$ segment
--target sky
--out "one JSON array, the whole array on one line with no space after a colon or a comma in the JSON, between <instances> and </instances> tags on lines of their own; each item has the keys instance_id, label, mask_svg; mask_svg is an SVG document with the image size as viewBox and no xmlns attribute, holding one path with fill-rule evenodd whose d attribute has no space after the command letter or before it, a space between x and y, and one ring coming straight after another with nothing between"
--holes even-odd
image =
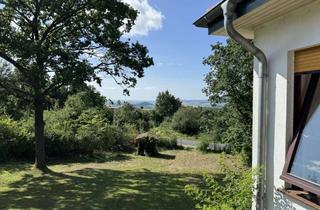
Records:
<instances>
[{"instance_id":1,"label":"sky","mask_svg":"<svg viewBox=\"0 0 320 210\"><path fill-rule=\"evenodd\" d=\"M202 64L203 59L211 54L211 44L224 41L224 37L209 36L207 30L195 27L192 23L204 14L206 10L216 4L218 0L121 0L130 5L140 12L136 22L136 24L130 33L126 35L133 40L137 40L148 48L151 56L153 57L155 65L146 69L144 78L138 79L138 84L134 89L130 89L130 97L122 95L122 88L114 83L113 79L104 79L102 86L97 88L103 95L112 100L154 100L160 91L168 90L177 97L181 99L206 99L207 97L201 91L205 87L204 78L205 74L209 71L209 67Z\"/></svg>"}]
</instances>

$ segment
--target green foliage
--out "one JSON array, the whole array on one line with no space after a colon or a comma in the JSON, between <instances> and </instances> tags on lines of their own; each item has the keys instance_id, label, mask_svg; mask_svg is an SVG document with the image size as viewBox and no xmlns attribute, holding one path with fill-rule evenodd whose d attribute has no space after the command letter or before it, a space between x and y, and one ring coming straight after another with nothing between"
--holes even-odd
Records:
<instances>
[{"instance_id":1,"label":"green foliage","mask_svg":"<svg viewBox=\"0 0 320 210\"><path fill-rule=\"evenodd\" d=\"M167 91L159 93L156 99L155 108L155 116L157 123L161 123L166 117L170 117L181 107L182 103L178 97L177 99L174 95L170 94L168 90Z\"/></svg>"},{"instance_id":2,"label":"green foliage","mask_svg":"<svg viewBox=\"0 0 320 210\"><path fill-rule=\"evenodd\" d=\"M172 128L177 131L182 132L180 133L191 135L195 135L199 133L200 129L200 110L192 107L181 107L174 115L172 119Z\"/></svg>"},{"instance_id":3,"label":"green foliage","mask_svg":"<svg viewBox=\"0 0 320 210\"><path fill-rule=\"evenodd\" d=\"M140 132L148 131L151 127L151 123L150 114L146 111L135 108L132 104L125 102L121 107L115 110L114 117L114 121L115 125L120 126L122 126L126 124L130 124L135 126Z\"/></svg>"},{"instance_id":4,"label":"green foliage","mask_svg":"<svg viewBox=\"0 0 320 210\"><path fill-rule=\"evenodd\" d=\"M211 108L194 108L196 109L200 109L200 128L201 132L207 134L211 133L215 131L216 121L217 116L218 118L219 112L221 110L213 108L209 107Z\"/></svg>"},{"instance_id":5,"label":"green foliage","mask_svg":"<svg viewBox=\"0 0 320 210\"><path fill-rule=\"evenodd\" d=\"M0 161L6 160L13 157L18 158L25 157L29 157L33 155L33 138L32 133L28 130L26 121L22 121L18 122L6 116L0 116Z\"/></svg>"},{"instance_id":6,"label":"green foliage","mask_svg":"<svg viewBox=\"0 0 320 210\"><path fill-rule=\"evenodd\" d=\"M214 142L211 137L211 136L208 135L208 134L205 134L201 135L199 138L198 136L198 140L197 149L202 152L206 152L204 153L208 152L208 145L209 147L210 143L214 143Z\"/></svg>"},{"instance_id":7,"label":"green foliage","mask_svg":"<svg viewBox=\"0 0 320 210\"><path fill-rule=\"evenodd\" d=\"M97 151L119 151L128 150L130 147L130 137L125 129L111 124L108 114L104 109L97 109L93 108L85 110L82 110L80 116L75 118L73 114L69 112L69 107L64 109L47 112L45 118L47 122L46 128L46 132L48 147L48 154L55 156L62 156L70 154L88 154L90 155Z\"/></svg>"},{"instance_id":8,"label":"green foliage","mask_svg":"<svg viewBox=\"0 0 320 210\"><path fill-rule=\"evenodd\" d=\"M211 71L206 76L205 81L207 86L204 90L212 104L221 103L225 105L223 110L219 111L214 124L214 129L217 137L222 142L226 142L230 144L235 152L245 151L250 158L251 156L252 111L252 87L253 75L252 71L253 67L253 56L239 45L232 40L228 40L226 45L219 43L212 46L213 54L204 60L204 64L211 66Z\"/></svg>"},{"instance_id":9,"label":"green foliage","mask_svg":"<svg viewBox=\"0 0 320 210\"><path fill-rule=\"evenodd\" d=\"M129 141L126 137L122 129L116 126L109 124L105 118L97 113L93 115L92 111L88 110L88 111L82 113L78 119L79 123L79 127L77 129L76 138L79 143L79 147L81 152L85 154L89 154L95 151L121 151L126 150L129 146Z\"/></svg>"},{"instance_id":10,"label":"green foliage","mask_svg":"<svg viewBox=\"0 0 320 210\"><path fill-rule=\"evenodd\" d=\"M232 166L228 166L226 163L224 154L223 156L222 154L220 162L222 169L223 176L212 175L206 174L203 178L203 185L199 186L195 185L187 185L185 188L186 193L194 200L197 202L196 207L197 209L208 210L246 210L251 209L252 201L253 197L254 181L253 175L258 175L258 171L246 168L241 161L234 161L234 164Z\"/></svg>"},{"instance_id":11,"label":"green foliage","mask_svg":"<svg viewBox=\"0 0 320 210\"><path fill-rule=\"evenodd\" d=\"M148 49L138 42L133 43L123 35L131 31L137 16L137 12L127 4L117 0L74 0L36 1L3 0L0 4L0 58L11 64L12 68L6 68L0 69L0 86L12 94L22 99L34 109L35 126L36 162L36 167L42 170L46 170L44 128L43 113L50 101L50 96L54 95L58 89L88 82L96 82L101 85L101 75L107 75L115 79L118 84L124 86L124 94L129 94L128 88L135 87L137 79L144 76L144 70L154 64L153 60L149 55Z\"/></svg>"},{"instance_id":12,"label":"green foliage","mask_svg":"<svg viewBox=\"0 0 320 210\"><path fill-rule=\"evenodd\" d=\"M151 130L150 133L158 137L159 140L158 145L159 147L167 149L177 149L178 147L178 138L181 139L188 139L191 137L190 136L183 134L180 133L172 129L172 126L170 121L165 121L158 127L156 127Z\"/></svg>"},{"instance_id":13,"label":"green foliage","mask_svg":"<svg viewBox=\"0 0 320 210\"><path fill-rule=\"evenodd\" d=\"M132 148L130 141L135 137L137 133L136 129L129 125L125 125L122 127L118 127L112 124L112 110L107 108L101 109L94 108L86 109L77 109L78 117L71 110L70 106L63 109L59 109L45 112L45 118L46 122L45 131L46 147L47 155L51 157L62 157L76 155L91 155L95 152L116 151L126 151ZM31 116L22 119L18 121L5 116L0 116L0 160L5 160L11 158L31 158L34 154L34 121Z\"/></svg>"},{"instance_id":14,"label":"green foliage","mask_svg":"<svg viewBox=\"0 0 320 210\"><path fill-rule=\"evenodd\" d=\"M95 108L102 109L106 107L106 103L107 101L105 97L103 96L93 88L90 88L90 89L83 91L77 93L68 97L65 103L65 108L72 114L77 115L81 114L82 111L91 108Z\"/></svg>"},{"instance_id":15,"label":"green foliage","mask_svg":"<svg viewBox=\"0 0 320 210\"><path fill-rule=\"evenodd\" d=\"M14 0L6 1L1 1L0 20L0 42L1 48L0 57L13 65L20 76L10 84L4 78L3 84L9 87L15 87L12 91L18 94L16 88L20 88L19 95L26 91L33 96L40 93L36 91L36 87L41 87L44 95L48 94L56 88L86 81L93 81L102 82L97 75L101 71L122 81L117 81L127 87L133 87L136 83L136 77L142 77L146 68L153 64L153 60L149 57L147 48L137 42L132 44L129 39L123 38L124 34L130 31L137 16L137 11L120 1L110 0L99 1L83 0L29 1L21 2Z\"/></svg>"},{"instance_id":16,"label":"green foliage","mask_svg":"<svg viewBox=\"0 0 320 210\"><path fill-rule=\"evenodd\" d=\"M178 137L174 136L171 138L159 138L158 144L157 145L158 147L170 150L178 149L178 145L177 138Z\"/></svg>"}]
</instances>

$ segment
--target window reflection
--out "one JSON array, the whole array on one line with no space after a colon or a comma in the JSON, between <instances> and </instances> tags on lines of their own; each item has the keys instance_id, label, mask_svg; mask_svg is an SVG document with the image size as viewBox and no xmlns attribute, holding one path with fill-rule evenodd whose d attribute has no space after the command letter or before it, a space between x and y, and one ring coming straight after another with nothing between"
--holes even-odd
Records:
<instances>
[{"instance_id":1,"label":"window reflection","mask_svg":"<svg viewBox=\"0 0 320 210\"><path fill-rule=\"evenodd\" d=\"M302 134L300 141L292 166L291 170L291 174L297 177L314 183L320 186L320 106L318 106L306 126Z\"/></svg>"}]
</instances>

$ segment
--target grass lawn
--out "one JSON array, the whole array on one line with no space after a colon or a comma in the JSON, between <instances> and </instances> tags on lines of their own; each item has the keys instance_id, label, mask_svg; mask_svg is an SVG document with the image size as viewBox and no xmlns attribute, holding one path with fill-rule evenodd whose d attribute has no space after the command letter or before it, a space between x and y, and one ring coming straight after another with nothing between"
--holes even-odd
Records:
<instances>
[{"instance_id":1,"label":"grass lawn","mask_svg":"<svg viewBox=\"0 0 320 210\"><path fill-rule=\"evenodd\" d=\"M33 168L32 164L28 163L14 162L0 165L0 209L65 209L69 208L80 209L109 209L116 210L120 209L131 210L157 210L168 209L183 210L194 209L194 203L184 194L184 185L200 181L201 175L205 172L214 173L218 172L218 154L204 154L194 151L166 151L158 158L139 157L129 154L112 155L103 161L95 162L84 161L78 162L72 161L61 163L50 163L50 169L54 172L44 175Z\"/></svg>"}]
</instances>

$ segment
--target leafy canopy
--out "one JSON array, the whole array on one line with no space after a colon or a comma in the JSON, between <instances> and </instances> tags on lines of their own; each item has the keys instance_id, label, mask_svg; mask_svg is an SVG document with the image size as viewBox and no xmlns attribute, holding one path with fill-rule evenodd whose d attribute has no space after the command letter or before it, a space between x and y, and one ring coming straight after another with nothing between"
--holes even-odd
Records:
<instances>
[{"instance_id":1,"label":"leafy canopy","mask_svg":"<svg viewBox=\"0 0 320 210\"><path fill-rule=\"evenodd\" d=\"M252 114L252 94L253 68L253 56L239 45L235 42L228 39L226 44L218 43L212 46L212 54L204 60L204 64L211 67L211 71L206 75L205 80L207 86L204 90L212 104L222 103L224 105L223 109L219 112L214 124L215 128L215 134L219 140L230 143L235 151L239 152L241 151L245 152L250 159L251 153Z\"/></svg>"},{"instance_id":2,"label":"leafy canopy","mask_svg":"<svg viewBox=\"0 0 320 210\"><path fill-rule=\"evenodd\" d=\"M200 117L201 111L199 108L189 107L182 107L173 115L172 120L172 125L173 129L180 132L184 134L193 135L197 135L200 131Z\"/></svg>"},{"instance_id":3,"label":"leafy canopy","mask_svg":"<svg viewBox=\"0 0 320 210\"><path fill-rule=\"evenodd\" d=\"M156 99L155 110L158 118L161 118L158 120L162 121L165 117L170 117L181 107L182 103L178 97L177 99L174 95L170 94L168 90L167 91L159 93Z\"/></svg>"},{"instance_id":4,"label":"leafy canopy","mask_svg":"<svg viewBox=\"0 0 320 210\"><path fill-rule=\"evenodd\" d=\"M153 60L149 57L147 48L137 42L133 44L122 36L132 28L138 13L128 5L116 0L0 0L0 57L18 70L16 79L10 79L8 71L2 73L0 82L1 86L9 87L14 93L30 97L42 95L46 95L56 88L85 81L92 81L101 82L100 75L106 74L115 79L118 84L124 86L124 92L128 93L127 87L134 87L137 82L136 78L143 76L145 68L153 64Z\"/></svg>"}]
</instances>

